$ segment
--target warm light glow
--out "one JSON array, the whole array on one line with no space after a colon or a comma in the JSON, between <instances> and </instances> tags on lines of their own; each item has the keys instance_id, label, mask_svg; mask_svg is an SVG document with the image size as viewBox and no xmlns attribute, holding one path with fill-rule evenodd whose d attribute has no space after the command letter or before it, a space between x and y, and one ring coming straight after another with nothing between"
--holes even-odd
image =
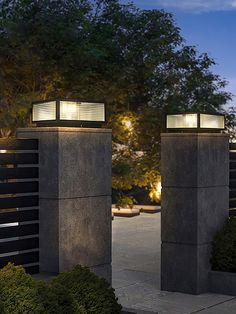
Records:
<instances>
[{"instance_id":1,"label":"warm light glow","mask_svg":"<svg viewBox=\"0 0 236 314\"><path fill-rule=\"evenodd\" d=\"M132 122L130 120L126 120L128 121L124 121L126 122L124 123L126 128L128 129L132 129Z\"/></svg>"},{"instance_id":2,"label":"warm light glow","mask_svg":"<svg viewBox=\"0 0 236 314\"><path fill-rule=\"evenodd\" d=\"M6 150L0 150L0 153L6 153L8 151Z\"/></svg>"},{"instance_id":3,"label":"warm light glow","mask_svg":"<svg viewBox=\"0 0 236 314\"><path fill-rule=\"evenodd\" d=\"M152 200L157 202L161 200L161 191L162 187L161 182L160 180L159 182L155 184L149 194L149 196L151 199Z\"/></svg>"},{"instance_id":4,"label":"warm light glow","mask_svg":"<svg viewBox=\"0 0 236 314\"><path fill-rule=\"evenodd\" d=\"M167 115L166 121L166 125L167 129L202 129L203 131L208 129L211 130L223 130L225 127L225 119L224 115L216 114L190 113L187 113L183 114L171 114Z\"/></svg>"},{"instance_id":5,"label":"warm light glow","mask_svg":"<svg viewBox=\"0 0 236 314\"><path fill-rule=\"evenodd\" d=\"M193 128L197 126L197 116L194 114L187 114L189 115L184 115L184 122L186 126L186 127L191 128Z\"/></svg>"},{"instance_id":6,"label":"warm light glow","mask_svg":"<svg viewBox=\"0 0 236 314\"><path fill-rule=\"evenodd\" d=\"M223 129L225 128L224 121L224 116L220 115L202 114L200 114L200 126L201 128L216 129Z\"/></svg>"},{"instance_id":7,"label":"warm light glow","mask_svg":"<svg viewBox=\"0 0 236 314\"><path fill-rule=\"evenodd\" d=\"M33 105L33 109L32 116L33 114L32 120L35 121L43 121L52 120L56 120L56 101L52 101L50 102L44 102L36 104Z\"/></svg>"},{"instance_id":8,"label":"warm light glow","mask_svg":"<svg viewBox=\"0 0 236 314\"><path fill-rule=\"evenodd\" d=\"M197 114L177 114L175 115L168 115L167 118L167 128L173 129L180 128L178 129L185 128L197 128L198 123Z\"/></svg>"},{"instance_id":9,"label":"warm light glow","mask_svg":"<svg viewBox=\"0 0 236 314\"><path fill-rule=\"evenodd\" d=\"M60 119L65 120L79 120L79 107L78 103L70 101L61 101L60 104Z\"/></svg>"},{"instance_id":10,"label":"warm light glow","mask_svg":"<svg viewBox=\"0 0 236 314\"><path fill-rule=\"evenodd\" d=\"M78 101L66 100L56 100L58 101L42 102L33 103L32 116L32 122L36 122L38 126L42 121L41 125L45 126L48 120L49 124L47 125L60 125L60 123L69 125L71 120L74 123L70 125L75 127L75 124L78 120L78 126L84 126L88 122L97 123L105 122L105 104L103 103L82 102Z\"/></svg>"}]
</instances>

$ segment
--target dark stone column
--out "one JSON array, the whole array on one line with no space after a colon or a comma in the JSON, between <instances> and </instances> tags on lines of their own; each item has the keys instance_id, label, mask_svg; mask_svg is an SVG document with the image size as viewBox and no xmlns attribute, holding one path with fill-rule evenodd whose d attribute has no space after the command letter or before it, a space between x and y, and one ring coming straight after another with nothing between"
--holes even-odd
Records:
<instances>
[{"instance_id":1,"label":"dark stone column","mask_svg":"<svg viewBox=\"0 0 236 314\"><path fill-rule=\"evenodd\" d=\"M97 274L111 281L111 130L103 129L97 129L50 127L19 129L17 133L19 138L39 138L39 151L40 189L39 193L40 203L40 270L44 272L60 272L68 270L79 264L90 267Z\"/></svg>"},{"instance_id":2,"label":"dark stone column","mask_svg":"<svg viewBox=\"0 0 236 314\"><path fill-rule=\"evenodd\" d=\"M162 185L162 211L161 232L162 246L161 269L161 286L162 290L173 291L195 294L203 293L208 291L208 273L210 266L211 243L215 234L221 227L228 215L229 201L229 143L228 136L224 134L215 133L167 133L162 135L162 159L161 163Z\"/></svg>"}]
</instances>

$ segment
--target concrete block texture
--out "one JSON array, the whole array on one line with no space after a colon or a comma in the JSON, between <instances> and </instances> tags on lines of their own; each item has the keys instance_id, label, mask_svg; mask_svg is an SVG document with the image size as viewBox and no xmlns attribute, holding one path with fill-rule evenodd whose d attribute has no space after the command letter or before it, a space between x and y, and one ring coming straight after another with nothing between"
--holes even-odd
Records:
<instances>
[{"instance_id":1,"label":"concrete block texture","mask_svg":"<svg viewBox=\"0 0 236 314\"><path fill-rule=\"evenodd\" d=\"M208 291L208 273L210 265L209 264L209 256L211 248L211 245L191 245L172 243L162 243L161 268L161 289L163 290L175 292L180 292L192 294L197 294L204 293Z\"/></svg>"},{"instance_id":2,"label":"concrete block texture","mask_svg":"<svg viewBox=\"0 0 236 314\"><path fill-rule=\"evenodd\" d=\"M106 265L102 265L94 266L90 267L90 270L96 274L96 275L105 279L110 283L112 282L112 268L111 264L104 264Z\"/></svg>"},{"instance_id":3,"label":"concrete block texture","mask_svg":"<svg viewBox=\"0 0 236 314\"><path fill-rule=\"evenodd\" d=\"M208 291L208 271L211 269L209 264L212 240L217 231L221 228L225 220L228 216L229 200L229 151L228 136L224 134L204 133L171 133L167 134L163 134L161 147L162 151L161 169L162 181L162 226L161 231L162 247L161 278L163 290L189 293L196 294Z\"/></svg>"},{"instance_id":4,"label":"concrete block texture","mask_svg":"<svg viewBox=\"0 0 236 314\"><path fill-rule=\"evenodd\" d=\"M163 187L208 187L229 185L229 159L228 154L229 150L228 135L217 133L167 133L162 135L162 143L161 148L162 160L161 164L162 184Z\"/></svg>"},{"instance_id":5,"label":"concrete block texture","mask_svg":"<svg viewBox=\"0 0 236 314\"><path fill-rule=\"evenodd\" d=\"M54 199L40 199L40 206L40 269L44 272L56 273L69 270L78 264L85 266L91 267L99 265L111 264L111 199L108 195L104 197L95 197L58 200Z\"/></svg>"},{"instance_id":6,"label":"concrete block texture","mask_svg":"<svg viewBox=\"0 0 236 314\"><path fill-rule=\"evenodd\" d=\"M59 268L60 272L71 269L75 265L79 264L90 267L107 264L111 263L111 201L110 197L91 197L87 198L64 200L59 200Z\"/></svg>"},{"instance_id":7,"label":"concrete block texture","mask_svg":"<svg viewBox=\"0 0 236 314\"><path fill-rule=\"evenodd\" d=\"M40 147L40 198L70 198L77 197L111 195L111 158L112 154L111 141L111 130L103 129L64 128L60 127L42 127L38 128L18 129L17 134L19 138L36 138L40 139L39 145Z\"/></svg>"},{"instance_id":8,"label":"concrete block texture","mask_svg":"<svg viewBox=\"0 0 236 314\"><path fill-rule=\"evenodd\" d=\"M228 216L228 204L229 191L227 186L220 187L196 188L174 188L164 187L162 190L162 214L161 218L162 228L162 233L161 235L162 241L169 242L173 242L187 244L203 244L211 242L215 234L221 227Z\"/></svg>"},{"instance_id":9,"label":"concrete block texture","mask_svg":"<svg viewBox=\"0 0 236 314\"><path fill-rule=\"evenodd\" d=\"M59 200L53 199L40 199L39 202L39 247L40 249L39 254L40 268L40 272L59 273L59 217L58 212L59 204Z\"/></svg>"},{"instance_id":10,"label":"concrete block texture","mask_svg":"<svg viewBox=\"0 0 236 314\"><path fill-rule=\"evenodd\" d=\"M39 210L40 222L40 269L44 272L56 273L68 270L79 264L86 266L101 274L107 279L111 279L109 268L111 263L111 162L112 158L111 143L111 130L103 129L69 128L57 127L43 127L39 128L18 129L17 134L18 138L39 138L39 169L40 177L39 198L40 206Z\"/></svg>"},{"instance_id":11,"label":"concrete block texture","mask_svg":"<svg viewBox=\"0 0 236 314\"><path fill-rule=\"evenodd\" d=\"M209 274L209 291L214 293L231 295L236 296L236 273L223 272L217 271L210 271Z\"/></svg>"}]
</instances>

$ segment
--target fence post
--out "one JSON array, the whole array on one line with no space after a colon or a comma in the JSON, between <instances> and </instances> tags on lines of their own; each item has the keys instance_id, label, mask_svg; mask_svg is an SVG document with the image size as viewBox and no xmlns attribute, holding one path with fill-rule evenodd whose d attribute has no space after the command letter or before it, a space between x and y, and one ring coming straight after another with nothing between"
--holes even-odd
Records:
<instances>
[{"instance_id":1,"label":"fence post","mask_svg":"<svg viewBox=\"0 0 236 314\"><path fill-rule=\"evenodd\" d=\"M90 128L41 127L37 128L18 129L17 134L19 138L38 138L40 155L39 168L40 173L39 196L40 239L39 243L40 249L40 272L56 273L68 270L78 264L90 267L94 272L110 281L111 277L111 130Z\"/></svg>"},{"instance_id":2,"label":"fence post","mask_svg":"<svg viewBox=\"0 0 236 314\"><path fill-rule=\"evenodd\" d=\"M214 133L167 133L162 135L162 215L162 227L161 236L162 240L161 283L162 290L175 291L187 293L196 294L207 292L208 288L208 273L210 266L211 243L214 235L220 228L228 216L229 200L229 144L228 136L224 134Z\"/></svg>"}]
</instances>

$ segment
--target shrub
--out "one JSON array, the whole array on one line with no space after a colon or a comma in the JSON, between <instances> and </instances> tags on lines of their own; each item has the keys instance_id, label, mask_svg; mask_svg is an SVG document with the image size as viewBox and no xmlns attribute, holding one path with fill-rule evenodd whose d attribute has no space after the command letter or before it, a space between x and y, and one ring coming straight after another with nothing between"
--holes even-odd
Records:
<instances>
[{"instance_id":1,"label":"shrub","mask_svg":"<svg viewBox=\"0 0 236 314\"><path fill-rule=\"evenodd\" d=\"M52 282L52 286L56 289L61 286L66 287L69 293L71 293L76 301L78 309L84 313L91 314L89 313L110 314L119 314L121 311L121 306L117 303L117 299L115 296L114 291L104 279L98 277L87 268L85 267L77 266L71 271L62 273L57 276Z\"/></svg>"},{"instance_id":2,"label":"shrub","mask_svg":"<svg viewBox=\"0 0 236 314\"><path fill-rule=\"evenodd\" d=\"M10 263L0 270L0 314L87 314L91 313L96 314L119 314L121 311L121 307L118 303L113 290L105 280L98 277L87 268L78 266L72 271L63 273L59 275L49 283L34 280L31 276L27 274L22 266L15 266Z\"/></svg>"},{"instance_id":3,"label":"shrub","mask_svg":"<svg viewBox=\"0 0 236 314\"><path fill-rule=\"evenodd\" d=\"M37 284L30 275L26 274L24 269L20 266L14 266L13 264L9 264L0 270L0 298L1 302L0 306L1 310L1 314L37 314L48 313L44 309L43 305L40 301L37 290Z\"/></svg>"},{"instance_id":4,"label":"shrub","mask_svg":"<svg viewBox=\"0 0 236 314\"><path fill-rule=\"evenodd\" d=\"M232 272L236 272L236 218L229 218L223 227L216 235L213 242L212 255L211 259L212 269L218 271Z\"/></svg>"}]
</instances>

